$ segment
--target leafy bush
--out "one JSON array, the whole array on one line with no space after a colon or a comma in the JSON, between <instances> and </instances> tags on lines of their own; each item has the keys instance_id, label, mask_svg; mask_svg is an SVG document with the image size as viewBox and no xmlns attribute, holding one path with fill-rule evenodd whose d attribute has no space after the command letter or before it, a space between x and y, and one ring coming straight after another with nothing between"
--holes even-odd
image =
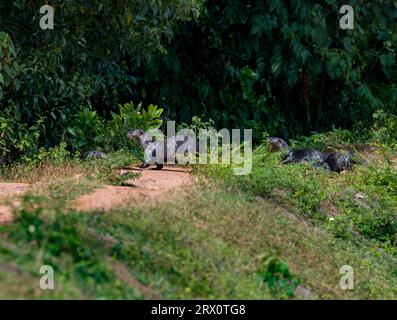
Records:
<instances>
[{"instance_id":1,"label":"leafy bush","mask_svg":"<svg viewBox=\"0 0 397 320\"><path fill-rule=\"evenodd\" d=\"M306 0L298 0L287 3L280 1L261 1L249 4L241 0L221 0L217 6L200 0L178 1L171 0L135 1L117 1L103 0L94 2L68 1L56 1L58 26L50 32L45 32L37 26L40 16L35 6L29 6L26 0L0 4L0 12L7 17L0 32L0 116L11 119L16 123L11 130L22 133L20 151L12 152L11 142L2 147L10 158L33 152L37 144L46 148L57 145L67 133L75 136L73 142L78 149L100 148L111 149L113 143L126 144L121 136L106 142L109 134L119 134L120 128L134 120L131 110L125 110L130 116L122 118L122 111L115 109L134 97L134 101L154 102L180 121L185 122L204 111L219 127L254 128L254 140L260 141L262 131L287 137L296 137L310 132L328 130L334 127L351 128L358 122L362 128L368 127L374 110L381 108L386 112L394 114L397 100L396 73L391 72L396 64L396 8L392 2L364 2L356 0L351 3L356 11L355 29L350 31L340 30L338 23L340 4L335 0L322 0L314 5ZM106 128L104 136L89 137L102 129L103 124L90 111L106 119L113 119L112 128ZM24 134L39 121L43 122L39 137L28 138ZM85 119L75 118L80 111ZM73 128L74 132L67 132L67 128Z\"/></svg>"},{"instance_id":2,"label":"leafy bush","mask_svg":"<svg viewBox=\"0 0 397 320\"><path fill-rule=\"evenodd\" d=\"M126 137L126 133L130 130L138 128L143 130L154 129L158 129L162 124L161 116L164 110L151 104L150 104L146 110L142 108L142 103L140 103L135 107L132 101L123 105L119 105L119 114L112 112L112 119L107 123L106 128L107 134L106 132L107 141L105 142L108 150L115 150L118 148L127 148L125 147L134 145L133 142Z\"/></svg>"},{"instance_id":3,"label":"leafy bush","mask_svg":"<svg viewBox=\"0 0 397 320\"><path fill-rule=\"evenodd\" d=\"M4 90L12 88L16 90L20 89L20 82L16 78L20 70L20 67L15 59L16 55L14 46L8 34L0 31L0 101L2 101L4 94Z\"/></svg>"},{"instance_id":4,"label":"leafy bush","mask_svg":"<svg viewBox=\"0 0 397 320\"><path fill-rule=\"evenodd\" d=\"M96 150L100 148L103 143L104 138L105 134L105 124L104 120L100 118L96 111L92 111L86 107L85 109L77 114L71 124L71 126L67 130L70 136L70 142L73 148L77 150L87 151L88 150Z\"/></svg>"},{"instance_id":5,"label":"leafy bush","mask_svg":"<svg viewBox=\"0 0 397 320\"><path fill-rule=\"evenodd\" d=\"M38 153L31 158L27 160L27 162L33 165L37 165L41 162L48 162L55 165L59 165L64 163L69 160L70 160L71 153L67 150L67 146L65 142L61 142L58 146L49 148L50 149L40 148L40 149ZM76 157L80 154L76 153L75 156Z\"/></svg>"},{"instance_id":6,"label":"leafy bush","mask_svg":"<svg viewBox=\"0 0 397 320\"><path fill-rule=\"evenodd\" d=\"M48 3L56 8L55 29L50 31L45 31L40 28L39 21L42 16L39 12L40 4L34 5L25 0L18 0L8 3L0 2L0 13L8 19L2 21L0 33L0 116L9 117L22 126L12 128L15 132L30 128L41 120L45 129L40 136L40 146L48 147L57 145L63 138L68 127L73 127L77 119L73 116L81 111L85 116L89 116L87 110L97 113L105 118L109 118L116 105L129 101L131 96L144 98L137 89L136 70L149 61L154 52L166 53L166 46L173 35L174 28L184 21L198 18L202 0L180 0L120 1L116 2L108 0L82 2L77 0L67 1L56 0ZM92 142L89 132L75 132L77 137L75 143L80 144L79 148L88 148L98 145ZM92 124L90 118L79 121L83 124ZM85 109L95 105L95 110ZM20 157L20 152L15 157ZM10 150L9 154L15 154Z\"/></svg>"},{"instance_id":7,"label":"leafy bush","mask_svg":"<svg viewBox=\"0 0 397 320\"><path fill-rule=\"evenodd\" d=\"M119 114L112 112L112 120L106 121L99 116L96 111L86 109L78 113L68 130L70 143L73 148L80 151L97 150L114 151L119 149L136 147L131 140L127 139L126 135L129 130L136 128L140 128L145 130L150 129L159 128L162 123L161 117L163 110L153 105L149 105L147 110L143 109L141 103L136 106L131 102L119 106Z\"/></svg>"},{"instance_id":8,"label":"leafy bush","mask_svg":"<svg viewBox=\"0 0 397 320\"><path fill-rule=\"evenodd\" d=\"M41 143L40 139L44 131L43 120L42 118L38 119L35 124L29 126L25 123L21 123L7 111L0 115L0 164L8 163L16 158L21 157L26 160L33 156L37 153Z\"/></svg>"},{"instance_id":9,"label":"leafy bush","mask_svg":"<svg viewBox=\"0 0 397 320\"><path fill-rule=\"evenodd\" d=\"M179 125L177 129L178 131L184 129L189 129L193 131L197 137L199 137L200 131L201 129L208 130L213 129L214 127L214 122L211 118L207 121L206 121L201 118L197 116L193 116L189 124L187 123L183 123Z\"/></svg>"}]
</instances>

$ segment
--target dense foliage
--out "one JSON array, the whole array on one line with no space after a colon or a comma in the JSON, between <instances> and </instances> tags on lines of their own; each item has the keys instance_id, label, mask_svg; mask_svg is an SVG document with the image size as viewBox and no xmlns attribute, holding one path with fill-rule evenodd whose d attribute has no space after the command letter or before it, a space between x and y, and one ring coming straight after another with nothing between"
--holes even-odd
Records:
<instances>
[{"instance_id":1,"label":"dense foliage","mask_svg":"<svg viewBox=\"0 0 397 320\"><path fill-rule=\"evenodd\" d=\"M183 29L179 29L171 44L168 56L160 56L157 67L151 64L145 68L146 82L143 88L150 87L150 100L171 105L183 120L189 119L192 115L207 112L219 125L256 128L287 137L312 131L329 129L333 127L352 127L356 121L370 121L373 111L382 108L395 113L397 97L396 83L397 1L348 1L355 9L354 30L342 30L339 25L341 2L336 0L310 1L301 0L285 1L253 1L225 0L213 4L208 3L200 20L188 22Z\"/></svg>"},{"instance_id":2,"label":"dense foliage","mask_svg":"<svg viewBox=\"0 0 397 320\"><path fill-rule=\"evenodd\" d=\"M70 136L79 112L95 111L99 118L110 119L121 103L144 101L144 106L154 103L165 110L164 115L167 119L188 122L194 115L213 119L218 127L254 128L257 141L263 131L287 137L339 127L350 128L360 123L369 124L374 112L381 109L388 113L396 113L397 90L396 86L397 2L392 0L365 2L357 0L349 1L355 10L354 30L342 30L339 25L341 3L335 0L322 0L314 3L304 0L281 1L275 0L249 1L237 0L203 1L199 0L91 1L49 1L55 8L55 30L42 30L39 26L41 1L18 0L0 3L0 128L2 139L0 143L1 160L7 161L25 154L35 153L40 146L49 147Z\"/></svg>"},{"instance_id":3,"label":"dense foliage","mask_svg":"<svg viewBox=\"0 0 397 320\"><path fill-rule=\"evenodd\" d=\"M1 158L7 161L11 155L33 154L40 145L49 146L58 143L75 120L75 115L83 109L94 108L100 116L110 117L111 112L118 109L117 104L129 102L135 95L133 89L137 82L135 70L140 64L148 62L155 51L164 52L167 43L172 35L172 28L181 21L197 17L199 8L197 0L97 1L49 1L55 7L54 30L42 30L39 25L42 1L33 1L20 0L0 3L0 44L1 48L0 63L0 126L3 140L0 146Z\"/></svg>"}]
</instances>

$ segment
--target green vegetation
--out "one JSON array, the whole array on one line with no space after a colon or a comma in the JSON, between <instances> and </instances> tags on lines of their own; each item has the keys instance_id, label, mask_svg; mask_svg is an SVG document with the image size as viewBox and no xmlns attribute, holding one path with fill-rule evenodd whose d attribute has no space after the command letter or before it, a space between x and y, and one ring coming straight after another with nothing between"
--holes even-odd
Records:
<instances>
[{"instance_id":1,"label":"green vegetation","mask_svg":"<svg viewBox=\"0 0 397 320\"><path fill-rule=\"evenodd\" d=\"M109 179L109 173L136 160L121 151L111 154L109 158L86 162L70 158L62 146L47 152L35 166L21 165L19 170L8 171L7 180L32 181L39 176L35 171L44 166L51 166L51 172L69 165L68 174L81 171L85 177L73 183L76 189L72 192L59 175L57 193L51 186L43 192L34 191L24 197L14 223L1 227L0 248L0 280L6 284L0 293L2 297L59 298L146 298L274 299L383 299L396 297L397 277L397 229L395 211L397 207L396 186L396 158L393 144L380 144L377 140L387 129L379 122L354 145L355 135L346 131L336 130L327 134L319 134L293 141L294 145L331 146L348 145L356 150L360 160L352 171L336 174L304 164L281 165L278 153L269 153L265 143L254 150L253 172L246 176L233 176L228 166L196 166L195 171L201 182L185 191L177 190L163 203L98 212L84 213L67 208L67 201L91 189L84 189L89 181L92 187L111 182L117 185L129 177L118 176L117 181ZM56 289L50 292L37 289L39 267L44 264L56 266ZM339 288L339 268L344 265L352 265L355 271L355 289L345 291ZM383 125L395 125L389 119Z\"/></svg>"},{"instance_id":2,"label":"green vegetation","mask_svg":"<svg viewBox=\"0 0 397 320\"><path fill-rule=\"evenodd\" d=\"M136 108L132 102L119 106L119 113L112 112L112 119L106 122L98 115L96 111L92 111L85 109L77 114L71 125L68 129L68 133L70 138L70 143L76 150L92 150L103 149L106 151L112 151L127 147L133 148L134 144L126 137L126 133L133 128L140 128L144 130L160 128L162 121L160 118L163 110L153 105L149 105L147 110L142 109L142 102Z\"/></svg>"},{"instance_id":3,"label":"green vegetation","mask_svg":"<svg viewBox=\"0 0 397 320\"><path fill-rule=\"evenodd\" d=\"M200 0L190 0L120 1L116 3L110 0L82 2L78 0L65 2L60 0L50 1L56 12L54 30L42 30L39 26L41 1L19 0L0 4L1 19L0 34L0 132L5 134L0 156L6 160L14 159L26 154L30 156L41 146L49 147L59 144L78 113L90 108L106 119L110 118L112 112L118 112L117 105L127 103L134 97L135 102L139 102L136 92L136 86L139 76L133 72L149 61L154 53L167 51L166 45L172 36L173 28L188 20L198 16Z\"/></svg>"},{"instance_id":4,"label":"green vegetation","mask_svg":"<svg viewBox=\"0 0 397 320\"><path fill-rule=\"evenodd\" d=\"M223 0L216 3L207 2L199 19L187 22L183 28L177 28L166 55L158 55L153 63L146 65L142 74L147 79L145 84L138 83L141 92L145 92L149 101L167 106L185 121L206 111L218 127L251 128L255 129L255 137L259 142L262 130L284 138L292 138L302 134L307 135L314 131L329 131L333 127L352 128L359 122L369 126L374 111L381 108L396 115L396 72L397 10L395 1L367 1L351 0L348 4L353 6L355 14L354 30L341 30L339 24L341 2L336 0L309 1L305 0L282 1L274 0L261 1Z\"/></svg>"},{"instance_id":5,"label":"green vegetation","mask_svg":"<svg viewBox=\"0 0 397 320\"><path fill-rule=\"evenodd\" d=\"M41 30L39 26L41 1L16 0L0 2L0 178L1 182L28 183L31 187L22 195L0 197L1 210L14 209L14 222L5 225L0 211L0 298L101 298L315 299L384 299L397 297L397 89L396 85L397 1L349 1L355 12L355 30L341 30L338 25L340 2L335 0L248 1L236 0L207 1L193 0L47 1L56 8L55 30ZM252 128L254 136L253 171L245 176L235 176L230 165L192 166L199 183L166 195L164 202L144 201L133 206L114 207L106 212L80 212L72 205L79 196L109 184L128 192L135 186L126 181L140 177L123 169L142 160L142 152L125 134L133 128L163 128L167 120L176 120L179 128L190 128L197 134L201 128ZM281 136L294 148L312 148L328 151L348 150L353 153L353 169L339 174L313 168L305 163L285 165L280 163L280 153L270 153L265 142L268 136ZM39 290L39 267L45 264L55 266L56 289L52 291ZM355 289L344 291L339 286L339 268L350 264L355 270ZM106 152L107 158L86 160L85 153L94 150Z\"/></svg>"},{"instance_id":6,"label":"green vegetation","mask_svg":"<svg viewBox=\"0 0 397 320\"><path fill-rule=\"evenodd\" d=\"M44 206L45 198L27 197L15 223L2 228L0 243L1 266L0 277L3 286L0 295L4 297L59 298L209 298L259 299L296 297L313 299L320 298L395 298L397 280L395 272L396 259L382 249L362 241L343 240L300 219L290 212L263 199L255 198L243 193L227 191L214 185L196 189L184 195L186 202L173 202L163 205L110 211L105 214L95 212L87 214L72 212L66 214L58 208L39 209ZM56 289L50 292L37 289L38 268L45 263L56 266ZM339 267L345 264L353 265L357 273L355 291L344 291L339 288Z\"/></svg>"},{"instance_id":7,"label":"green vegetation","mask_svg":"<svg viewBox=\"0 0 397 320\"><path fill-rule=\"evenodd\" d=\"M270 256L271 257L264 257L264 266L266 271L259 275L263 276L263 281L268 284L270 290L275 297L283 298L284 297L290 297L294 296L296 288L300 283L300 279L293 277L290 273L287 265L281 261L274 257Z\"/></svg>"},{"instance_id":8,"label":"green vegetation","mask_svg":"<svg viewBox=\"0 0 397 320\"><path fill-rule=\"evenodd\" d=\"M356 151L356 164L353 171L345 172L341 174L331 173L325 170L315 170L309 164L285 165L280 164L280 155L268 151L266 143L258 147L254 152L252 173L245 176L234 176L229 167L208 167L205 173L221 182L238 190L276 201L282 205L294 210L307 219L333 232L337 237L359 241L370 240L392 254L397 254L397 219L395 214L397 207L396 187L397 183L397 161L395 144L381 144L377 139L391 129L377 123L374 129L368 132L367 136L373 136L371 143L363 144L349 132L336 130L327 134L318 134L296 141L295 145L302 146L302 140L305 145L322 149L327 146L336 148L342 146L349 147ZM389 120L385 123L391 127L395 125L395 121ZM355 140L359 142L351 144Z\"/></svg>"},{"instance_id":9,"label":"green vegetation","mask_svg":"<svg viewBox=\"0 0 397 320\"><path fill-rule=\"evenodd\" d=\"M396 115L397 88L396 81L397 8L394 1L371 2L349 1L355 11L355 29L348 31L339 29L340 5L337 0L323 0L313 4L308 0L247 2L240 0L223 0L216 4L202 0L100 1L49 1L56 9L55 30L41 30L39 26L41 1L20 0L0 4L2 19L0 30L0 156L2 163L35 154L40 147L56 146L69 134L68 149L96 147L110 148L114 145L106 140L108 134L116 136L129 120L123 117L118 106L143 101L145 106L153 103L164 109L167 118L187 122L193 117L204 114L206 120L213 119L216 127L253 128L255 140L259 143L263 131L286 138L291 138L314 131L330 131L333 127L352 129L358 123L369 127L374 112L379 109ZM104 123L111 119L114 125L109 127ZM106 126L104 137L101 127Z\"/></svg>"}]
</instances>

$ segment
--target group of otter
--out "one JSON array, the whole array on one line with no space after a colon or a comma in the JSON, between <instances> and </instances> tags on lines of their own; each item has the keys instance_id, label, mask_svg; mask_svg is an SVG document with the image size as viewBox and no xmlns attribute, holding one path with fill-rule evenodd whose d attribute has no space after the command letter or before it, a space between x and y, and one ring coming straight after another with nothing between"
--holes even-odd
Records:
<instances>
[{"instance_id":1,"label":"group of otter","mask_svg":"<svg viewBox=\"0 0 397 320\"><path fill-rule=\"evenodd\" d=\"M276 137L271 137L267 139L269 150L274 152L279 151L283 152L282 155L282 164L308 162L315 168L323 168L330 171L339 172L350 169L352 165L352 153L347 151L335 152L324 152L314 149L302 149L292 150L289 146L283 139ZM155 152L159 142L144 141L145 130L135 129L128 132L127 137L139 144L144 151L146 160L147 154ZM165 155L164 160L166 163L167 155L167 149L178 146L185 141L179 141L174 137L169 137L160 143L163 144ZM85 156L87 159L104 158L107 156L103 152L97 151L88 151ZM145 161L139 166L143 169L147 168L151 165ZM164 167L162 163L156 163L156 169L160 170Z\"/></svg>"}]
</instances>

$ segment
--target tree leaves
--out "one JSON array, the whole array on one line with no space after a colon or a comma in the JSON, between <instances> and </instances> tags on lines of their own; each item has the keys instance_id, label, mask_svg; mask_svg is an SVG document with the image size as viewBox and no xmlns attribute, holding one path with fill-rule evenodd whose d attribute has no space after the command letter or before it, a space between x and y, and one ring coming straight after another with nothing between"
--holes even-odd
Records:
<instances>
[{"instance_id":1,"label":"tree leaves","mask_svg":"<svg viewBox=\"0 0 397 320\"><path fill-rule=\"evenodd\" d=\"M283 61L282 56L282 50L281 46L278 46L274 49L273 54L271 60L271 71L276 77L281 74Z\"/></svg>"},{"instance_id":2,"label":"tree leaves","mask_svg":"<svg viewBox=\"0 0 397 320\"><path fill-rule=\"evenodd\" d=\"M307 62L309 58L313 57L312 56L310 52L297 38L293 38L291 41L291 47L296 59L303 64Z\"/></svg>"},{"instance_id":3,"label":"tree leaves","mask_svg":"<svg viewBox=\"0 0 397 320\"><path fill-rule=\"evenodd\" d=\"M61 139L73 116L83 109L92 106L104 116L110 116L112 110L120 103L131 100L131 96L137 96L137 78L133 75L143 63L149 63L154 54L166 52L166 47L173 36L174 28L183 22L198 18L201 7L202 0L129 0L113 1L109 0L87 1L72 0L67 2L59 0L51 2L55 7L55 30L44 31L39 28L39 7L33 6L26 0L18 0L10 4L4 2L0 4L0 13L8 18L2 22L0 33L0 115L6 110L12 110L11 115L30 125L38 118L45 117L46 135L43 139L54 145Z\"/></svg>"}]
</instances>

